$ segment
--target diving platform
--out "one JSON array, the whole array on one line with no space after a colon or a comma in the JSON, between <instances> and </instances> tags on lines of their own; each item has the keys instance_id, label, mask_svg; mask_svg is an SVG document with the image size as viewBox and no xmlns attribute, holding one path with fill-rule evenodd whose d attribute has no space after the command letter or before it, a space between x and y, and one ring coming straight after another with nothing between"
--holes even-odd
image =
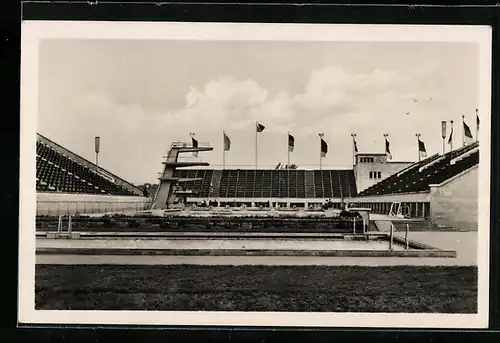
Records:
<instances>
[{"instance_id":1,"label":"diving platform","mask_svg":"<svg viewBox=\"0 0 500 343\"><path fill-rule=\"evenodd\" d=\"M213 147L208 146L204 146L192 147L194 146L189 147L181 146L182 147L177 147L174 149L179 149L180 152L184 153L203 152L212 151L213 149Z\"/></svg>"},{"instance_id":2,"label":"diving platform","mask_svg":"<svg viewBox=\"0 0 500 343\"><path fill-rule=\"evenodd\" d=\"M191 190L174 190L173 192L174 194L185 195L191 195L195 193Z\"/></svg>"},{"instance_id":3,"label":"diving platform","mask_svg":"<svg viewBox=\"0 0 500 343\"><path fill-rule=\"evenodd\" d=\"M213 147L209 143L198 142L193 140L192 142L173 142L170 147L167 156L163 156L162 163L163 169L158 178L160 182L158 189L153 202L152 209L167 209L177 203L184 203L188 197L194 193L190 190L180 189L177 186L178 183L203 180L199 178L180 178L174 176L175 170L178 168L203 166L206 167L211 164L200 160L186 159L179 159L180 155L188 153L197 156L197 153L212 151Z\"/></svg>"},{"instance_id":4,"label":"diving platform","mask_svg":"<svg viewBox=\"0 0 500 343\"><path fill-rule=\"evenodd\" d=\"M171 167L177 167L181 168L184 167L203 166L209 166L210 164L206 162L188 161L170 161L166 160L162 163L165 165L167 165Z\"/></svg>"},{"instance_id":5,"label":"diving platform","mask_svg":"<svg viewBox=\"0 0 500 343\"><path fill-rule=\"evenodd\" d=\"M202 178L181 178L172 176L168 176L164 177L161 175L160 174L159 180L169 181L174 182L190 182L201 181L204 179Z\"/></svg>"}]
</instances>

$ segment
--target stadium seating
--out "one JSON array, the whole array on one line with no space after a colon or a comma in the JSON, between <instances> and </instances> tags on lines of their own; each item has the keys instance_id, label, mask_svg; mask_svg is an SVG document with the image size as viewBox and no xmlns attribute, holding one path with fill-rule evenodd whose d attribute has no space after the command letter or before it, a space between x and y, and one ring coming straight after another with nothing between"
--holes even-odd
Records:
<instances>
[{"instance_id":1,"label":"stadium seating","mask_svg":"<svg viewBox=\"0 0 500 343\"><path fill-rule=\"evenodd\" d=\"M479 150L474 150L479 144L475 143L450 152L440 156L436 154L401 171L359 193L360 196L379 195L429 191L431 184L439 184L456 175L457 175L479 163Z\"/></svg>"},{"instance_id":2,"label":"stadium seating","mask_svg":"<svg viewBox=\"0 0 500 343\"><path fill-rule=\"evenodd\" d=\"M180 183L181 187L185 190L190 190L194 192L193 196L201 196L202 193L204 197L208 197L210 190L212 175L214 171L207 169L196 170L192 169L178 169L174 175L175 177L184 178L199 178L202 180L192 181L188 181Z\"/></svg>"},{"instance_id":3,"label":"stadium seating","mask_svg":"<svg viewBox=\"0 0 500 343\"><path fill-rule=\"evenodd\" d=\"M36 161L37 165L36 172L36 190L40 192L51 192L74 193L90 194L113 195L135 195L135 194L107 179L58 151L37 140L36 151Z\"/></svg>"},{"instance_id":4,"label":"stadium seating","mask_svg":"<svg viewBox=\"0 0 500 343\"><path fill-rule=\"evenodd\" d=\"M174 172L174 177L185 178L201 178L201 181L187 181L181 183L183 189L193 191L193 195L199 197L246 198L334 198L347 197L356 195L356 183L353 170L323 170L319 171L307 170L245 170L241 169L216 171L208 169L179 169Z\"/></svg>"}]
</instances>

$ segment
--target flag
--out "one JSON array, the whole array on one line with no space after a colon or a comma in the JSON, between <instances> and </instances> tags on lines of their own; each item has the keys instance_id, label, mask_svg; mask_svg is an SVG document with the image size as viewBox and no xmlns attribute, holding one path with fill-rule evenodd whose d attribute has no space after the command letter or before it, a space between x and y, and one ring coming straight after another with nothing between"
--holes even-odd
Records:
<instances>
[{"instance_id":1,"label":"flag","mask_svg":"<svg viewBox=\"0 0 500 343\"><path fill-rule=\"evenodd\" d=\"M419 156L424 158L427 157L426 149L425 146L424 142L419 139L418 140Z\"/></svg>"},{"instance_id":2,"label":"flag","mask_svg":"<svg viewBox=\"0 0 500 343\"><path fill-rule=\"evenodd\" d=\"M387 137L385 140L386 152L386 156L390 159L392 159L392 155L390 151L390 144L388 140L387 141Z\"/></svg>"},{"instance_id":3,"label":"flag","mask_svg":"<svg viewBox=\"0 0 500 343\"><path fill-rule=\"evenodd\" d=\"M289 152L293 152L294 148L294 138L289 132L288 137L288 150Z\"/></svg>"},{"instance_id":4,"label":"flag","mask_svg":"<svg viewBox=\"0 0 500 343\"><path fill-rule=\"evenodd\" d=\"M257 132L263 132L265 128L265 126L257 122L256 124L256 128Z\"/></svg>"},{"instance_id":5,"label":"flag","mask_svg":"<svg viewBox=\"0 0 500 343\"><path fill-rule=\"evenodd\" d=\"M224 131L223 135L224 147L224 151L229 151L231 146L231 141L230 139Z\"/></svg>"},{"instance_id":6,"label":"flag","mask_svg":"<svg viewBox=\"0 0 500 343\"><path fill-rule=\"evenodd\" d=\"M193 148L198 148L198 142L193 136L192 138L192 142ZM196 150L194 153L193 151L193 155L194 157L198 157L198 153Z\"/></svg>"},{"instance_id":7,"label":"flag","mask_svg":"<svg viewBox=\"0 0 500 343\"><path fill-rule=\"evenodd\" d=\"M478 113L478 109L476 109L476 113L477 127L477 131L479 131L480 121Z\"/></svg>"},{"instance_id":8,"label":"flag","mask_svg":"<svg viewBox=\"0 0 500 343\"><path fill-rule=\"evenodd\" d=\"M463 124L464 134L465 142L463 143L468 143L468 144L472 143L473 139L473 137L470 129L468 125L463 120Z\"/></svg>"},{"instance_id":9,"label":"flag","mask_svg":"<svg viewBox=\"0 0 500 343\"><path fill-rule=\"evenodd\" d=\"M450 135L448 140L448 144L449 144L451 145L453 141L453 127L452 125Z\"/></svg>"},{"instance_id":10,"label":"flag","mask_svg":"<svg viewBox=\"0 0 500 343\"><path fill-rule=\"evenodd\" d=\"M356 140L353 138L354 148L355 153L358 153L358 149Z\"/></svg>"},{"instance_id":11,"label":"flag","mask_svg":"<svg viewBox=\"0 0 500 343\"><path fill-rule=\"evenodd\" d=\"M442 139L444 140L446 137L447 122L446 121L442 121Z\"/></svg>"},{"instance_id":12,"label":"flag","mask_svg":"<svg viewBox=\"0 0 500 343\"><path fill-rule=\"evenodd\" d=\"M322 158L326 157L326 155L328 151L328 146L326 142L322 137L321 140L321 156Z\"/></svg>"}]
</instances>

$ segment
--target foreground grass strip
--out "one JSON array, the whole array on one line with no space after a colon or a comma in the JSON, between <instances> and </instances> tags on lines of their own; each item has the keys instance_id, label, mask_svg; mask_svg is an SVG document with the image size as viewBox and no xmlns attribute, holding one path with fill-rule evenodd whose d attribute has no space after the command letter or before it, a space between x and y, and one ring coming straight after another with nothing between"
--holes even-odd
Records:
<instances>
[{"instance_id":1,"label":"foreground grass strip","mask_svg":"<svg viewBox=\"0 0 500 343\"><path fill-rule=\"evenodd\" d=\"M202 266L186 265L164 266L97 265L36 265L36 309L47 310L144 310L215 311L358 312L384 312L475 313L477 309L477 267L433 267L411 266L377 267L345 266Z\"/></svg>"}]
</instances>

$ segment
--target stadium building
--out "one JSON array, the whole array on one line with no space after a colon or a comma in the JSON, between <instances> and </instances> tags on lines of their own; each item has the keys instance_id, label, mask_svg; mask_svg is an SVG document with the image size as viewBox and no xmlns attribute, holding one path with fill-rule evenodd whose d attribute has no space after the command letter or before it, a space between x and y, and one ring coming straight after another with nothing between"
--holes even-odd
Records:
<instances>
[{"instance_id":1,"label":"stadium building","mask_svg":"<svg viewBox=\"0 0 500 343\"><path fill-rule=\"evenodd\" d=\"M144 210L150 206L150 199L144 196L143 190L91 162L68 150L42 135L37 134L36 151L36 180L37 202L37 215L62 215L80 213L101 213L131 210Z\"/></svg>"},{"instance_id":2,"label":"stadium building","mask_svg":"<svg viewBox=\"0 0 500 343\"><path fill-rule=\"evenodd\" d=\"M163 160L163 170L159 177L159 184L154 186L151 191L152 198L145 197L141 189L69 151L38 134L37 147L37 215L108 212L150 209L162 209L180 204L190 206L211 205L226 207L240 207L311 208L324 206L326 202L332 208L340 208L344 202L371 209L372 213L383 216L405 218L428 228L438 227L456 230L477 230L479 143L475 142L444 154L436 154L418 162L389 162L385 153L356 153L353 169L324 169L318 170L286 169L209 169L208 163L197 160L184 160L181 154L213 151L209 144L173 143L168 154Z\"/></svg>"}]
</instances>

